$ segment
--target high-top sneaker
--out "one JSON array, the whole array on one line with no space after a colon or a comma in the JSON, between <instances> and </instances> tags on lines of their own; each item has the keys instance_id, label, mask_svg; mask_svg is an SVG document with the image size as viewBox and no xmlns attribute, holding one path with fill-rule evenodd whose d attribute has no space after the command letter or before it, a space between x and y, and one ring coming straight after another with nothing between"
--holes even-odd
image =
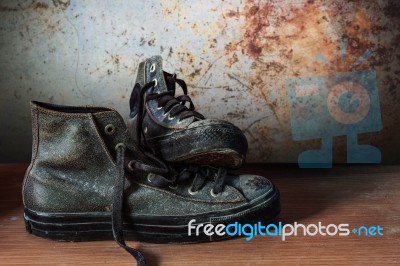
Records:
<instances>
[{"instance_id":1,"label":"high-top sneaker","mask_svg":"<svg viewBox=\"0 0 400 266\"><path fill-rule=\"evenodd\" d=\"M140 63L135 84L130 100L130 118L128 126L132 136L137 142L145 145L165 160L170 162L191 164L206 165L229 168L236 168L242 164L245 158L248 146L246 138L240 129L226 121L214 119L207 119L201 114L196 111L191 99L187 94L187 87L184 81L177 78L175 74L164 72L162 66L162 57L154 56ZM176 96L176 83L184 93L180 96Z\"/></svg>"},{"instance_id":2,"label":"high-top sneaker","mask_svg":"<svg viewBox=\"0 0 400 266\"><path fill-rule=\"evenodd\" d=\"M145 265L143 255L137 250L126 246L124 238L150 242L165 243L177 242L183 243L212 241L228 237L226 232L210 234L203 225L190 235L191 226L202 224L211 226L236 222L251 223L268 221L280 212L279 192L267 178L253 175L231 175L221 168L217 170L207 167L187 167L174 168L151 155L142 151L130 138L122 117L114 109L99 107L81 107L61 106L36 102L31 103L33 134L32 160L24 178L23 189L24 217L27 229L30 233L46 238L70 241L79 241L109 239L114 238L120 245L137 259L139 265Z\"/></svg>"}]
</instances>

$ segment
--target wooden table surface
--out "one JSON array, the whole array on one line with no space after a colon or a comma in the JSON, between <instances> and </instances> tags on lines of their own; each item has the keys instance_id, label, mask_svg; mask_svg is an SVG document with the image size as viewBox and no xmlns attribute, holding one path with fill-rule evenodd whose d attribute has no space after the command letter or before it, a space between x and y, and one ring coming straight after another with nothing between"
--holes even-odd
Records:
<instances>
[{"instance_id":1,"label":"wooden table surface","mask_svg":"<svg viewBox=\"0 0 400 266\"><path fill-rule=\"evenodd\" d=\"M383 226L383 236L358 236L352 233L348 236L305 236L289 237L285 242L278 237L265 237L259 236L250 241L240 238L211 243L182 245L172 244L154 244L131 242L129 244L142 250L149 265L295 265L309 264L324 265L338 264L379 265L400 264L400 166L336 166L331 169L299 169L294 165L246 165L240 171L268 176L280 188L282 201L282 211L278 219L284 223L301 223L306 225L320 222L324 225L348 223L351 228L362 226ZM21 196L21 183L27 164L2 164L0 168L0 265L94 265L98 264L119 265L132 265L133 259L113 241L83 242L75 243L46 240L29 234L25 231L22 215L23 211Z\"/></svg>"}]
</instances>

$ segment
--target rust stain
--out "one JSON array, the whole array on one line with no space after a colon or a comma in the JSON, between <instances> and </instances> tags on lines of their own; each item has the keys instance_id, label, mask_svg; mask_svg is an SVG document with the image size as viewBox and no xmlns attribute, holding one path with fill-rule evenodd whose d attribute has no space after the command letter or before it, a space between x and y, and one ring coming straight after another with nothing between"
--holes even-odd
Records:
<instances>
[{"instance_id":1,"label":"rust stain","mask_svg":"<svg viewBox=\"0 0 400 266\"><path fill-rule=\"evenodd\" d=\"M396 0L389 0L387 4L384 9L384 14L389 17L397 19L400 19L400 11L399 13L400 7L400 2Z\"/></svg>"},{"instance_id":2,"label":"rust stain","mask_svg":"<svg viewBox=\"0 0 400 266\"><path fill-rule=\"evenodd\" d=\"M70 0L53 0L53 3L55 7L61 7L61 9L66 10L70 5Z\"/></svg>"},{"instance_id":3,"label":"rust stain","mask_svg":"<svg viewBox=\"0 0 400 266\"><path fill-rule=\"evenodd\" d=\"M237 10L228 10L224 15L224 17L235 18L237 18L237 20L240 16L239 8L235 9Z\"/></svg>"},{"instance_id":4,"label":"rust stain","mask_svg":"<svg viewBox=\"0 0 400 266\"><path fill-rule=\"evenodd\" d=\"M178 47L176 51L175 50L176 55L180 58L180 62L182 62L179 69L174 69L174 70L180 79L184 79L187 83L191 83L202 74L204 70L202 66L202 62L199 62L199 59L192 53L183 47Z\"/></svg>"},{"instance_id":5,"label":"rust stain","mask_svg":"<svg viewBox=\"0 0 400 266\"><path fill-rule=\"evenodd\" d=\"M54 11L54 7L59 7L63 10L66 10L70 5L70 0L53 0L53 6L49 6L49 4L44 2L41 2L34 0L31 3L26 6L21 6L23 5L19 4L15 7L0 6L0 11L10 12L23 11L29 9L31 9L41 14L43 14L48 10Z\"/></svg>"},{"instance_id":6,"label":"rust stain","mask_svg":"<svg viewBox=\"0 0 400 266\"><path fill-rule=\"evenodd\" d=\"M232 56L233 57L229 57L227 60L227 64L230 66L237 62L238 62L238 57L235 51Z\"/></svg>"},{"instance_id":7,"label":"rust stain","mask_svg":"<svg viewBox=\"0 0 400 266\"><path fill-rule=\"evenodd\" d=\"M332 1L306 1L303 6L287 5L284 13L278 1L264 1L246 0L245 4L240 13L245 22L241 29L241 39L229 41L225 47L227 65L230 66L238 62L237 54L240 53L254 60L252 67L254 75L247 78L250 85L250 90L256 90L255 94L261 94L268 103L268 96L264 89L270 80L281 80L281 76L304 76L330 74L342 71L351 71L385 65L394 60L394 49L389 49L384 45L370 42L371 31L384 31L386 27L380 27L373 23L371 17L362 9L351 10L343 3ZM352 21L345 24L343 34L332 35L334 21L342 19L341 16L353 16ZM371 59L363 62L356 66L351 66L368 48L373 51ZM345 61L341 62L339 42L341 38L346 38L348 42ZM322 54L330 61L330 65L316 60L316 54ZM379 10L379 6L371 3L369 13Z\"/></svg>"},{"instance_id":8,"label":"rust stain","mask_svg":"<svg viewBox=\"0 0 400 266\"><path fill-rule=\"evenodd\" d=\"M242 10L241 14L244 18L245 23L242 27L240 41L232 41L225 46L225 53L227 57L227 64L231 65L237 62L237 53L240 53L254 60L252 65L253 75L247 77L247 84L249 84L249 92L256 96L261 95L272 110L276 109L270 101L270 97L269 92L265 89L271 80L281 80L282 76L297 76L303 74L304 54L308 55L327 49L336 49L336 44L331 43L328 38L322 38L325 31L323 20L324 13L321 16L320 4L310 0L303 8L296 8L288 5L289 15L283 11L278 2L271 1L265 2L257 2L253 0L247 0ZM315 38L323 39L324 43L319 47L315 47ZM304 49L308 51L303 53Z\"/></svg>"},{"instance_id":9,"label":"rust stain","mask_svg":"<svg viewBox=\"0 0 400 266\"><path fill-rule=\"evenodd\" d=\"M161 4L162 6L162 11L165 17L169 19L176 17L176 13L177 15L178 13L179 17L185 18L186 14L185 10L183 10L183 6L180 4L178 0L173 0L175 1L171 1L165 2L169 4L165 5Z\"/></svg>"},{"instance_id":10,"label":"rust stain","mask_svg":"<svg viewBox=\"0 0 400 266\"><path fill-rule=\"evenodd\" d=\"M263 141L270 135L272 130L278 127L287 128L290 118L285 93L285 81L288 77L328 75L339 72L348 72L366 69L377 69L377 76L395 75L395 71L400 72L397 62L400 60L397 47L400 41L399 28L393 21L388 21L384 14L396 22L398 19L398 12L393 12L398 2L390 1L384 9L375 2L371 1L366 2L327 1L295 1L283 7L278 1L262 1L247 0L237 16L234 12L225 12L221 14L222 20L228 21L239 16L245 22L240 27L240 37L234 37L227 41L224 50L227 67L242 63L239 54L252 60L251 70L244 75L237 73L242 84L247 84L247 92L257 97L262 97L267 107L272 110L275 120L272 126L265 121L260 125L256 125L246 132L251 135L263 136ZM399 79L383 78L384 84L379 84L380 89L384 87L384 97L399 97ZM269 157L265 150L269 150L269 145L259 144L256 138L251 138L251 146L263 147L258 153ZM358 64L353 64L368 50L372 51L370 55ZM347 46L343 57L343 46L339 43L347 38ZM318 54L324 55L329 63L324 62L317 59ZM286 147L280 147L284 150L291 150L289 141ZM225 29L221 26L220 35L225 36ZM279 91L279 98L273 97L272 93ZM344 146L340 145L339 150Z\"/></svg>"},{"instance_id":11,"label":"rust stain","mask_svg":"<svg viewBox=\"0 0 400 266\"><path fill-rule=\"evenodd\" d=\"M155 46L156 39L154 38L151 39L147 42L148 46Z\"/></svg>"},{"instance_id":12,"label":"rust stain","mask_svg":"<svg viewBox=\"0 0 400 266\"><path fill-rule=\"evenodd\" d=\"M120 58L121 59L119 55L117 54L115 55L111 55L112 62L113 64L118 66L120 62Z\"/></svg>"},{"instance_id":13,"label":"rust stain","mask_svg":"<svg viewBox=\"0 0 400 266\"><path fill-rule=\"evenodd\" d=\"M343 37L348 39L348 43L346 55L346 60L344 65L341 71L347 71L351 69L351 65L369 48L372 46L365 37L369 32L372 24L370 19L364 12L359 10L356 13L351 23L348 25L346 34ZM369 62L364 62L367 64Z\"/></svg>"},{"instance_id":14,"label":"rust stain","mask_svg":"<svg viewBox=\"0 0 400 266\"><path fill-rule=\"evenodd\" d=\"M38 2L34 1L33 0L31 6L33 9L34 10L38 12L42 12L41 13L47 10L49 7L47 3Z\"/></svg>"},{"instance_id":15,"label":"rust stain","mask_svg":"<svg viewBox=\"0 0 400 266\"><path fill-rule=\"evenodd\" d=\"M195 70L191 73L189 75L190 80L192 80L201 73L201 68L196 68L198 69L193 69Z\"/></svg>"},{"instance_id":16,"label":"rust stain","mask_svg":"<svg viewBox=\"0 0 400 266\"><path fill-rule=\"evenodd\" d=\"M246 54L254 58L260 55L262 51L264 45L262 35L266 27L270 25L268 19L268 17L274 7L272 3L266 3L259 6L255 5L254 1L248 1L248 5L245 8L244 14L246 22L245 32L243 36L245 41L242 45Z\"/></svg>"}]
</instances>

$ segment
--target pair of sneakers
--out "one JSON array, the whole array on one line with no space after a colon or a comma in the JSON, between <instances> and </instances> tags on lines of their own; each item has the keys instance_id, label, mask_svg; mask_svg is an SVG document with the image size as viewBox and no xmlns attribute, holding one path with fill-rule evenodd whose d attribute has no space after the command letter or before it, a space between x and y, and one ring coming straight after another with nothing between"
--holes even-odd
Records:
<instances>
[{"instance_id":1,"label":"pair of sneakers","mask_svg":"<svg viewBox=\"0 0 400 266\"><path fill-rule=\"evenodd\" d=\"M184 82L162 70L162 59L157 56L146 60L139 65L138 76L130 101L131 111L128 128L119 113L111 108L87 106L63 106L39 102L31 102L33 140L32 159L25 175L23 186L24 219L27 231L40 237L66 241L81 241L113 239L137 260L138 265L145 265L145 260L140 251L126 245L125 239L159 243L193 243L213 241L230 237L223 227L234 222L244 223L268 222L280 212L279 192L269 180L261 176L232 174L227 169L238 167L243 163L247 149L247 142L241 131L233 125L225 121L205 119L201 114L195 111ZM176 83L183 89L183 96L175 97Z\"/></svg>"}]
</instances>

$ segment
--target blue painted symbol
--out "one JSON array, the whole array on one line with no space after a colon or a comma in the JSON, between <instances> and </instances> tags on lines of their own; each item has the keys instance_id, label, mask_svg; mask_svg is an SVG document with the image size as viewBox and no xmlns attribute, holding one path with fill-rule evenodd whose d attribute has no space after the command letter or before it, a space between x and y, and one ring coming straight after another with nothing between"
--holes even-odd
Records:
<instances>
[{"instance_id":1,"label":"blue painted symbol","mask_svg":"<svg viewBox=\"0 0 400 266\"><path fill-rule=\"evenodd\" d=\"M301 168L332 168L332 137L337 136L347 135L347 163L381 163L381 151L374 146L358 144L357 135L361 133L381 131L382 127L378 90L375 70L362 70L350 72L338 73L327 75L295 78L287 80L291 125L293 139L299 141L304 140L321 139L321 149L307 150L301 153L298 158L298 163ZM359 64L372 54L368 49L352 66ZM332 64L320 53L317 59L328 64ZM342 61L345 55L342 49ZM345 40L340 46L346 45Z\"/></svg>"},{"instance_id":2,"label":"blue painted symbol","mask_svg":"<svg viewBox=\"0 0 400 266\"><path fill-rule=\"evenodd\" d=\"M340 109L344 112L349 113L353 113L359 108L360 102L359 100L352 101L352 99L353 93L349 92L344 92L346 93L341 94L339 98L339 103Z\"/></svg>"}]
</instances>

